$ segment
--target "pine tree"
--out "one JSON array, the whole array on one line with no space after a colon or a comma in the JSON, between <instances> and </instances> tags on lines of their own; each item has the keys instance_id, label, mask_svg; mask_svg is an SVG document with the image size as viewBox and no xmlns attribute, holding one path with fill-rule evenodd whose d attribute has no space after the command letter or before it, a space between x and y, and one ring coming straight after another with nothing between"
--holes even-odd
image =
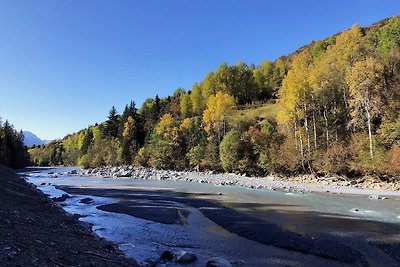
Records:
<instances>
[{"instance_id":1,"label":"pine tree","mask_svg":"<svg viewBox=\"0 0 400 267\"><path fill-rule=\"evenodd\" d=\"M115 138L118 136L119 124L118 120L119 116L115 107L113 105L110 111L109 110L108 119L105 124L104 131L104 136L107 138Z\"/></svg>"}]
</instances>

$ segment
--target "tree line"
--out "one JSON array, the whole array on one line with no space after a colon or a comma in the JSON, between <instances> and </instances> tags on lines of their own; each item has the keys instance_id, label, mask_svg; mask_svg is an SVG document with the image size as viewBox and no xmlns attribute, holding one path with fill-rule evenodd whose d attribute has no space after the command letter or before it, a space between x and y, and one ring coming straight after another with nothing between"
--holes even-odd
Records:
<instances>
[{"instance_id":1,"label":"tree line","mask_svg":"<svg viewBox=\"0 0 400 267\"><path fill-rule=\"evenodd\" d=\"M285 57L280 57L275 62L265 61L258 66L239 63L231 65L224 63L187 91L179 87L172 95L165 98L156 97L145 100L141 108L137 109L133 100L120 115L114 107L110 110L107 120L45 146L30 149L31 160L38 165L78 164L87 167L107 165L133 164L158 168L189 169L210 169L255 174L278 173L335 173L353 175L369 173L398 175L400 167L400 17L392 17L365 29L356 25L348 30L326 39L312 43ZM276 116L257 116L240 120L234 119L236 110L247 111L268 104L277 112Z\"/></svg>"},{"instance_id":2,"label":"tree line","mask_svg":"<svg viewBox=\"0 0 400 267\"><path fill-rule=\"evenodd\" d=\"M18 168L22 168L29 164L29 155L26 148L23 143L24 139L24 135L23 135L22 131L19 132L14 129L13 125L6 120L3 124L0 117L0 163L16 169Z\"/></svg>"}]
</instances>

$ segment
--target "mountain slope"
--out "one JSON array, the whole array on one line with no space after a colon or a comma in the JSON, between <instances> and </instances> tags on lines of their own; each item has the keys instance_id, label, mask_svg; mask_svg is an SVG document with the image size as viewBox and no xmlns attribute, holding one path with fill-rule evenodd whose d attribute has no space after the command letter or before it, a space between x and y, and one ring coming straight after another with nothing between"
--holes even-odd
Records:
<instances>
[{"instance_id":1,"label":"mountain slope","mask_svg":"<svg viewBox=\"0 0 400 267\"><path fill-rule=\"evenodd\" d=\"M49 143L47 140L43 140L41 139L33 133L29 131L23 131L24 137L24 144L29 147L29 146L36 145L41 145Z\"/></svg>"}]
</instances>

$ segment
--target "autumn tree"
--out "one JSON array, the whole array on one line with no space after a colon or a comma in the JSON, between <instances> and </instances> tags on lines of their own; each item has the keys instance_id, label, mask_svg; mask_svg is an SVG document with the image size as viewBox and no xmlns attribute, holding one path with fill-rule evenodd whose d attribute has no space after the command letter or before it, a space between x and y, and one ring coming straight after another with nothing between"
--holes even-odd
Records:
<instances>
[{"instance_id":1,"label":"autumn tree","mask_svg":"<svg viewBox=\"0 0 400 267\"><path fill-rule=\"evenodd\" d=\"M205 130L209 133L213 130L217 132L218 136L218 140L220 141L223 134L226 130L226 117L228 113L234 105L234 99L231 95L222 92L218 92L215 96L210 96L207 101L207 107L203 114L203 119L205 126Z\"/></svg>"},{"instance_id":2,"label":"autumn tree","mask_svg":"<svg viewBox=\"0 0 400 267\"><path fill-rule=\"evenodd\" d=\"M369 57L364 60L357 62L352 69L347 78L351 97L349 101L352 119L351 117L350 125L357 128L358 127L365 123L368 130L370 154L370 158L374 159L373 150L373 136L372 138L373 127L372 123L373 119L379 116L381 107L382 93L385 89L384 70L384 66L374 59Z\"/></svg>"},{"instance_id":3,"label":"autumn tree","mask_svg":"<svg viewBox=\"0 0 400 267\"><path fill-rule=\"evenodd\" d=\"M186 117L191 115L193 109L192 108L192 103L190 95L186 93L185 93L180 96L180 110L183 116Z\"/></svg>"},{"instance_id":4,"label":"autumn tree","mask_svg":"<svg viewBox=\"0 0 400 267\"><path fill-rule=\"evenodd\" d=\"M205 105L205 99L207 94L205 94L203 89L205 86L200 85L196 83L195 83L192 88L192 90L190 96L191 103L192 107L192 110L194 114L199 115L204 111ZM202 83L205 84L206 82ZM204 96L203 94L204 92Z\"/></svg>"},{"instance_id":5,"label":"autumn tree","mask_svg":"<svg viewBox=\"0 0 400 267\"><path fill-rule=\"evenodd\" d=\"M298 147L304 164L307 159L308 167L310 167L308 160L312 149L311 142L311 130L310 123L312 104L313 100L311 92L312 93L309 81L309 75L312 59L309 51L305 51L296 56L292 64L291 69L283 81L280 93L278 118L278 122L291 133L293 133L296 141L296 146Z\"/></svg>"},{"instance_id":6,"label":"autumn tree","mask_svg":"<svg viewBox=\"0 0 400 267\"><path fill-rule=\"evenodd\" d=\"M274 67L271 61L265 60L267 61L263 61L259 67L253 70L253 74L256 88L255 91L258 100L264 101L272 97L273 93L272 77L273 75Z\"/></svg>"},{"instance_id":7,"label":"autumn tree","mask_svg":"<svg viewBox=\"0 0 400 267\"><path fill-rule=\"evenodd\" d=\"M139 148L138 131L137 123L133 117L129 116L126 121L124 127L123 133L122 134L123 138L122 145L122 160L123 160L125 164L131 164L134 157Z\"/></svg>"},{"instance_id":8,"label":"autumn tree","mask_svg":"<svg viewBox=\"0 0 400 267\"><path fill-rule=\"evenodd\" d=\"M180 153L178 142L178 130L175 119L169 114L164 114L161 119L159 123L156 125L155 130L152 136L150 147L150 164L151 166L164 169L165 168L170 168L175 165L177 157Z\"/></svg>"}]
</instances>

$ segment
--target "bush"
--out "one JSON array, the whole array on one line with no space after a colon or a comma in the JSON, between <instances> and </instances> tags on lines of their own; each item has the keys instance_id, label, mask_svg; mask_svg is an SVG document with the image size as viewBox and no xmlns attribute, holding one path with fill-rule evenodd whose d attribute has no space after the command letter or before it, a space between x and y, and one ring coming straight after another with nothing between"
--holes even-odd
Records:
<instances>
[{"instance_id":1,"label":"bush","mask_svg":"<svg viewBox=\"0 0 400 267\"><path fill-rule=\"evenodd\" d=\"M150 156L148 152L147 146L143 146L145 147L140 148L134 160L135 165L147 167L148 165L149 160Z\"/></svg>"},{"instance_id":2,"label":"bush","mask_svg":"<svg viewBox=\"0 0 400 267\"><path fill-rule=\"evenodd\" d=\"M225 170L231 172L235 170L238 170L239 166L239 162L242 158L242 149L243 145L241 141L241 138L238 132L232 130L225 135L220 145L220 158L222 166Z\"/></svg>"},{"instance_id":3,"label":"bush","mask_svg":"<svg viewBox=\"0 0 400 267\"><path fill-rule=\"evenodd\" d=\"M190 167L195 167L200 166L204 157L205 149L203 145L198 144L190 149L186 156L188 158Z\"/></svg>"},{"instance_id":4,"label":"bush","mask_svg":"<svg viewBox=\"0 0 400 267\"><path fill-rule=\"evenodd\" d=\"M349 170L349 164L351 157L346 145L339 142L335 142L325 151L319 151L319 156L315 159L314 163L314 167L315 167L317 171L326 173L339 174L346 174Z\"/></svg>"},{"instance_id":5,"label":"bush","mask_svg":"<svg viewBox=\"0 0 400 267\"><path fill-rule=\"evenodd\" d=\"M373 173L377 174L382 172L382 165L385 161L385 152L383 146L377 142L374 137L373 148L373 160L370 156L369 145L369 140L367 134L359 133L353 135L350 146L351 155L352 159L350 162L350 167L351 171L353 171L364 174L369 174Z\"/></svg>"},{"instance_id":6,"label":"bush","mask_svg":"<svg viewBox=\"0 0 400 267\"><path fill-rule=\"evenodd\" d=\"M301 154L296 146L296 142L293 137L289 136L284 139L280 137L271 144L268 150L268 154L270 162L265 161L266 166L271 172L282 173L288 173L292 175L298 173L302 169Z\"/></svg>"},{"instance_id":7,"label":"bush","mask_svg":"<svg viewBox=\"0 0 400 267\"><path fill-rule=\"evenodd\" d=\"M396 175L400 174L400 148L398 144L394 144L388 152L387 155L387 161L384 165L383 163L383 171L384 169L386 173L392 175Z\"/></svg>"},{"instance_id":8,"label":"bush","mask_svg":"<svg viewBox=\"0 0 400 267\"><path fill-rule=\"evenodd\" d=\"M80 166L81 166L86 169L90 167L90 162L87 156L88 155L84 155L79 159L78 164Z\"/></svg>"}]
</instances>

